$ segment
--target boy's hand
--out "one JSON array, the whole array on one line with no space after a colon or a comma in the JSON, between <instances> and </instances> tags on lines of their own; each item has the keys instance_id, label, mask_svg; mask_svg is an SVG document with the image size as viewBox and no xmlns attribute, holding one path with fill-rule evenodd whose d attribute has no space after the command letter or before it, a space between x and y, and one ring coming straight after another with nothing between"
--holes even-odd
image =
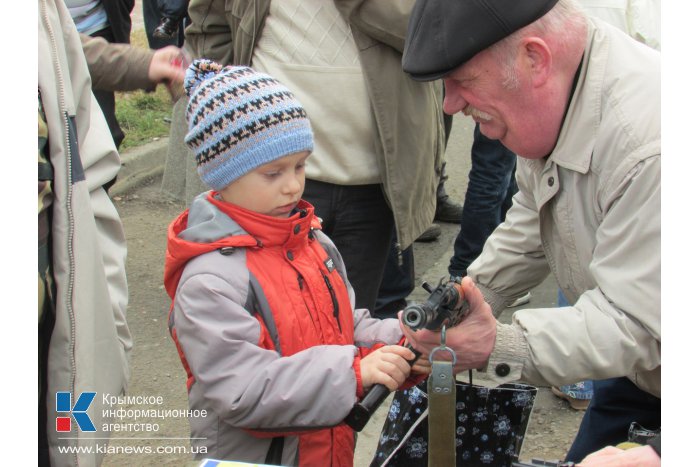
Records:
<instances>
[{"instance_id":1,"label":"boy's hand","mask_svg":"<svg viewBox=\"0 0 700 467\"><path fill-rule=\"evenodd\" d=\"M408 348L397 345L391 345L379 348L365 357L360 362L360 368L363 388L366 390L376 383L381 384L394 391L400 387L408 376L411 370L409 361L415 357L413 353Z\"/></svg>"}]
</instances>

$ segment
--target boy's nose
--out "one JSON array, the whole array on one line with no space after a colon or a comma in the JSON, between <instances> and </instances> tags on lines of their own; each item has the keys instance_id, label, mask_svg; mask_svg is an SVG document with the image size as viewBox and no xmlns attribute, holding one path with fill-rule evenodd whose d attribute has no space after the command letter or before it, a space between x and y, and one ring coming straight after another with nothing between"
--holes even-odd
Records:
<instances>
[{"instance_id":1,"label":"boy's nose","mask_svg":"<svg viewBox=\"0 0 700 467\"><path fill-rule=\"evenodd\" d=\"M302 185L300 181L295 177L290 177L290 179L285 185L286 191L291 194L295 194L301 190Z\"/></svg>"}]
</instances>

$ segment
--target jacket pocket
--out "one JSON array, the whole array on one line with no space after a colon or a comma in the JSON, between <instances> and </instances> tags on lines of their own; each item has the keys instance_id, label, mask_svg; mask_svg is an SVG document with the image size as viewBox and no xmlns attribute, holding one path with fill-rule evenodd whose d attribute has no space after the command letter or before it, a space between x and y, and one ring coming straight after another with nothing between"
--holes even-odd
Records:
<instances>
[{"instance_id":1,"label":"jacket pocket","mask_svg":"<svg viewBox=\"0 0 700 467\"><path fill-rule=\"evenodd\" d=\"M255 8L255 2L251 2L236 0L225 0L224 9L225 12L230 14L240 20L245 16L246 12L249 8Z\"/></svg>"},{"instance_id":2,"label":"jacket pocket","mask_svg":"<svg viewBox=\"0 0 700 467\"><path fill-rule=\"evenodd\" d=\"M237 28L241 30L246 34L252 36L256 26L255 22L257 20L255 11L257 7L256 2L237 0L225 0L224 8L224 12L227 16L231 16L234 20L230 20L232 25L232 29Z\"/></svg>"}]
</instances>

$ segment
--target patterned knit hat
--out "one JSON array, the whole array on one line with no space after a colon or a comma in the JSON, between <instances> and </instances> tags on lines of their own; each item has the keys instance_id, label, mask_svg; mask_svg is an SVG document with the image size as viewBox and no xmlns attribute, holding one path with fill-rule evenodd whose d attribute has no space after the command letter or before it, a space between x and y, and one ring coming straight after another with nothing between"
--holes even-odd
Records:
<instances>
[{"instance_id":1,"label":"patterned knit hat","mask_svg":"<svg viewBox=\"0 0 700 467\"><path fill-rule=\"evenodd\" d=\"M274 78L246 67L234 66L223 67L215 62L203 59L194 61L188 68L185 75L184 86L189 99L187 109L188 131L184 141L195 153L198 173L203 182L214 190L221 190L243 175L260 166L293 153L313 150L313 136L311 126L305 111L289 90Z\"/></svg>"}]
</instances>

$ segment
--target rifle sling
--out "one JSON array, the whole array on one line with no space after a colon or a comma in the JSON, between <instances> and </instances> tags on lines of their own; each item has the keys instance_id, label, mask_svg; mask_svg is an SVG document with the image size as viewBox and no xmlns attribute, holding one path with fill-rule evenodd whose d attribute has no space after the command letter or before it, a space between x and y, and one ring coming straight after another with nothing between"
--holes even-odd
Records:
<instances>
[{"instance_id":1,"label":"rifle sling","mask_svg":"<svg viewBox=\"0 0 700 467\"><path fill-rule=\"evenodd\" d=\"M429 444L428 449L429 467L446 467L455 466L456 462L455 431L456 422L455 418L456 390L456 384L453 375L453 362L433 360L432 365L432 371L428 380L429 434Z\"/></svg>"}]
</instances>

